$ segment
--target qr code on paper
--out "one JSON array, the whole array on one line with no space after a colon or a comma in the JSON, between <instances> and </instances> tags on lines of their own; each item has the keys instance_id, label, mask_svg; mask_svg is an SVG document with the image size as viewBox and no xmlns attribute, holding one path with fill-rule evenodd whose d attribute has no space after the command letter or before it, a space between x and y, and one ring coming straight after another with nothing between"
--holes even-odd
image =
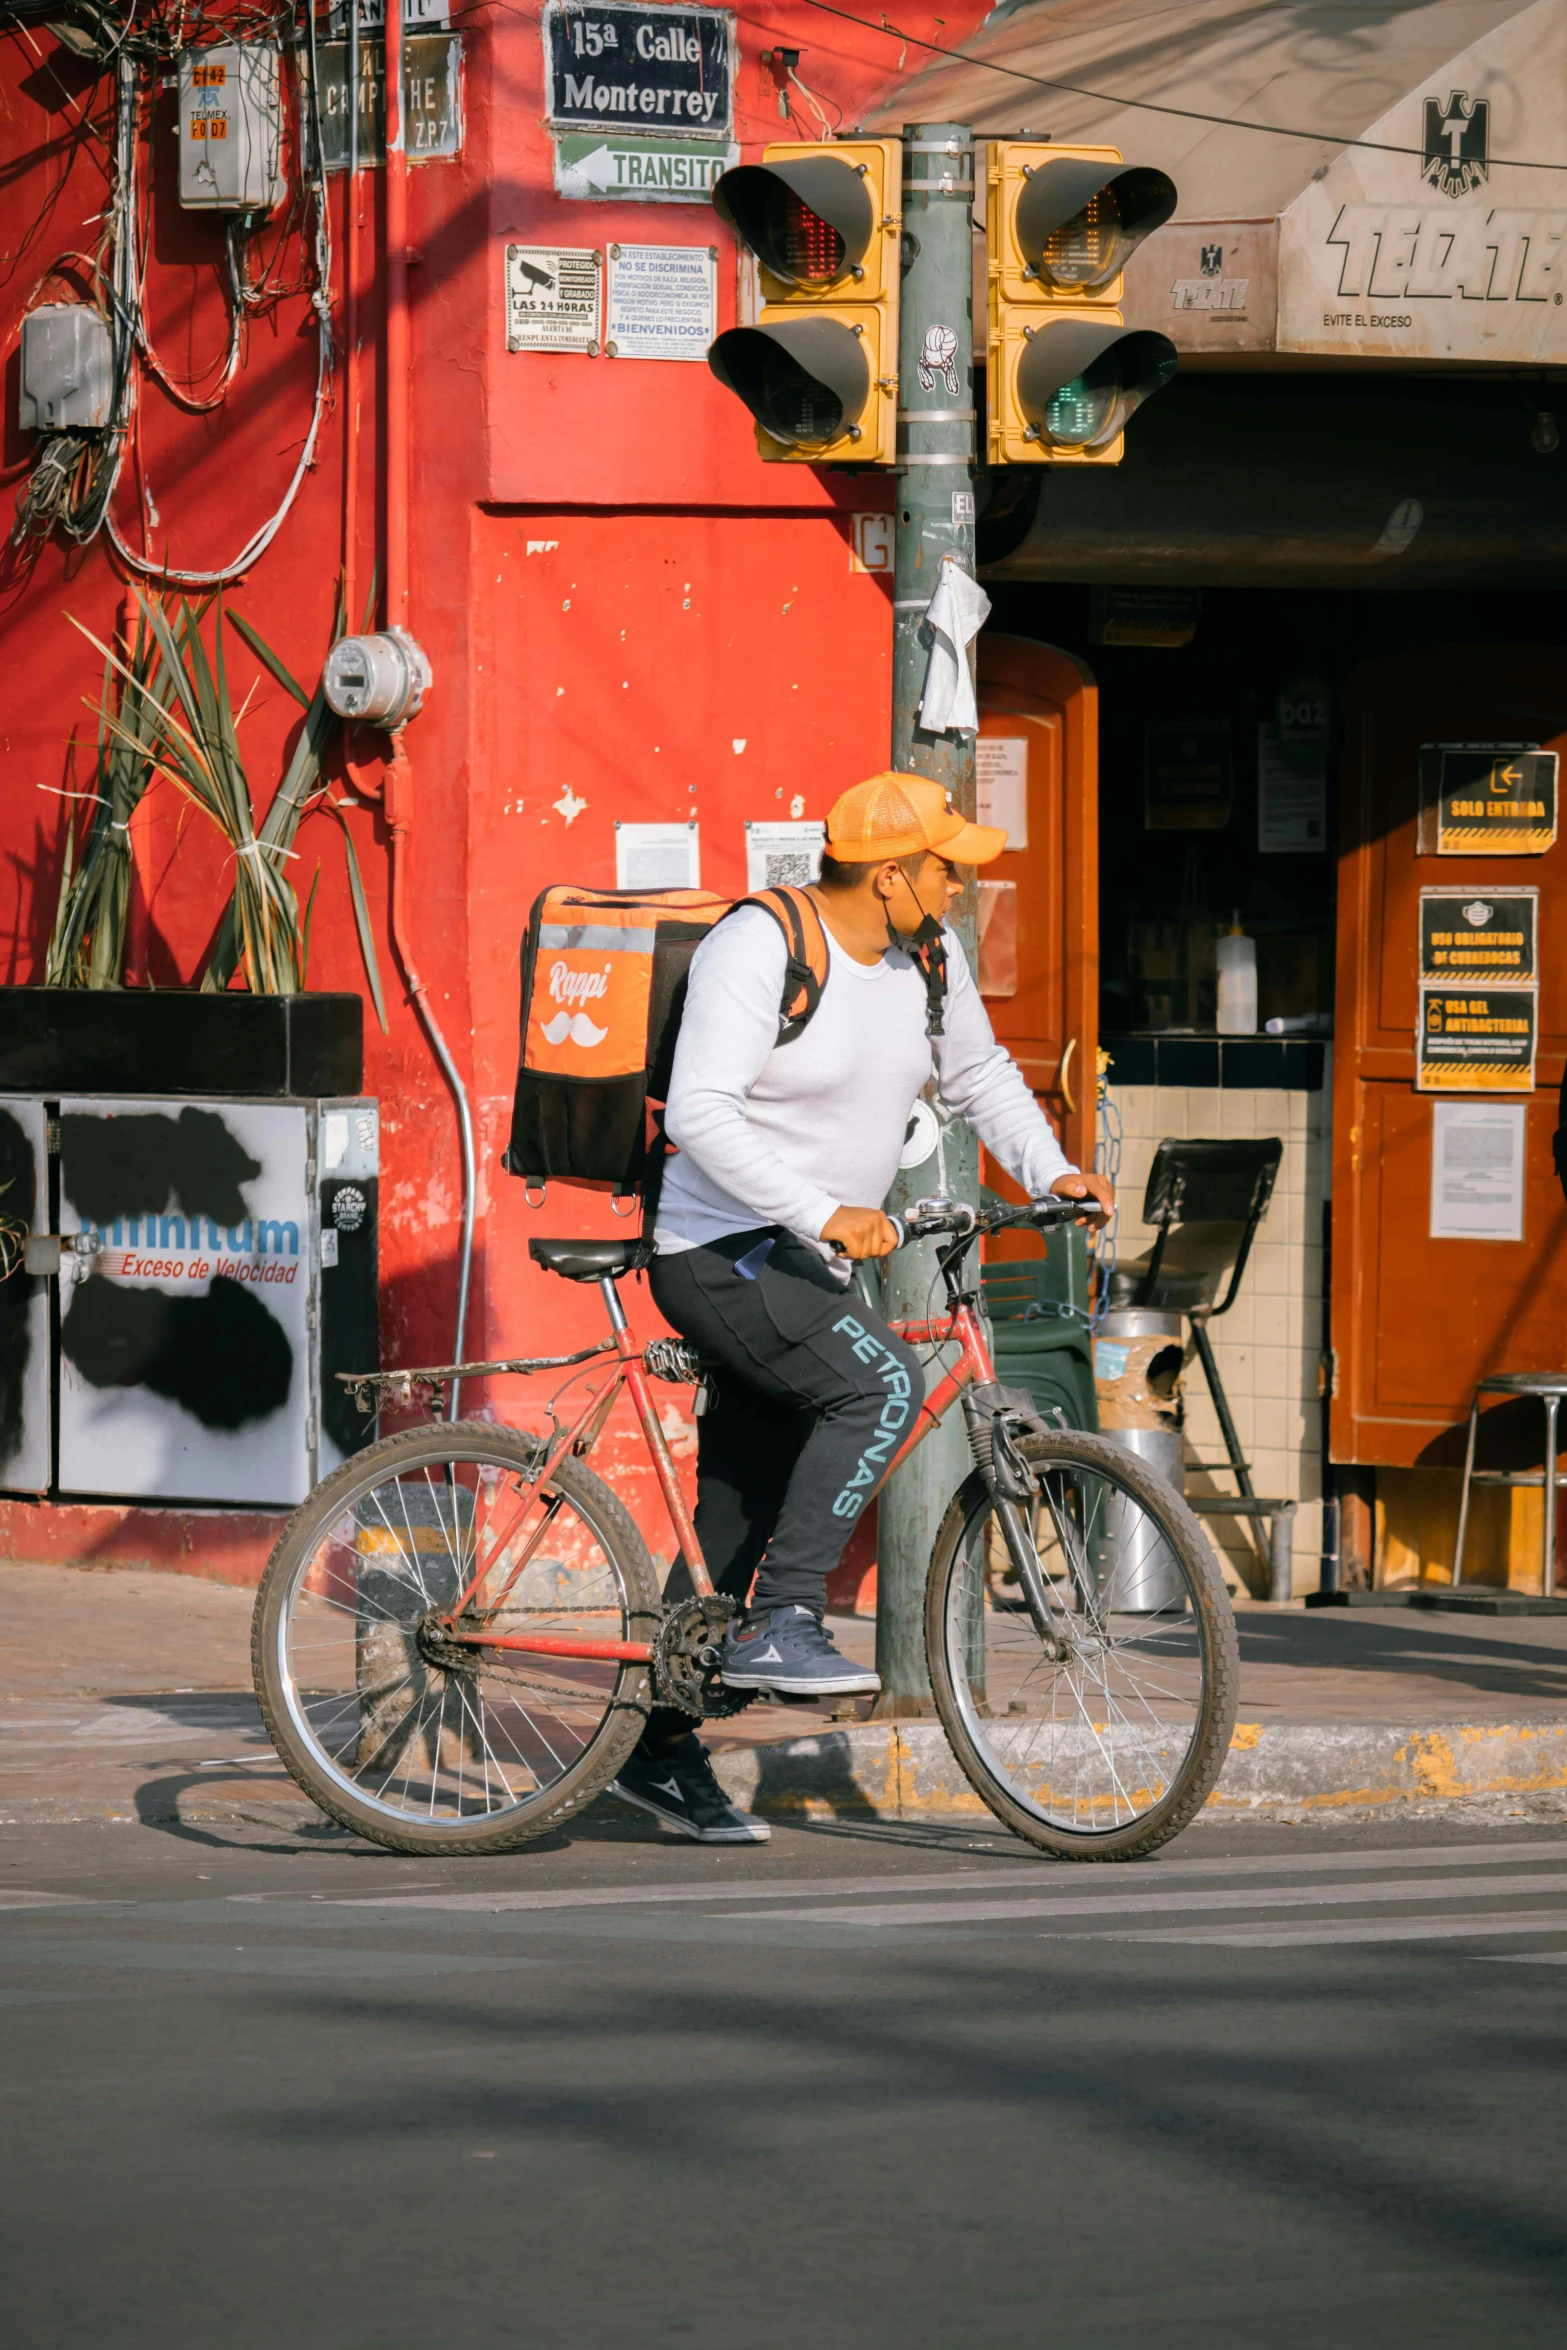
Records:
<instances>
[{"instance_id":1,"label":"qr code on paper","mask_svg":"<svg viewBox=\"0 0 1567 2350\"><path fill-rule=\"evenodd\" d=\"M766 858L766 886L793 885L810 885L816 877L816 860L807 854L791 852L787 853L769 853Z\"/></svg>"}]
</instances>

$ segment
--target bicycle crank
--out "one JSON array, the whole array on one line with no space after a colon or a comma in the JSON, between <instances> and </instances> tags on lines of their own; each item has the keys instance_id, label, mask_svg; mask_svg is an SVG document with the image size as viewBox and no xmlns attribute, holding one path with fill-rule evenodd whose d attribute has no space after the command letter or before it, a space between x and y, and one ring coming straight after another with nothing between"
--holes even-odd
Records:
<instances>
[{"instance_id":1,"label":"bicycle crank","mask_svg":"<svg viewBox=\"0 0 1567 2350\"><path fill-rule=\"evenodd\" d=\"M659 1701L706 1720L728 1719L754 1700L756 1691L727 1689L718 1676L723 1630L739 1610L732 1598L717 1595L704 1599L694 1597L668 1610L653 1644L651 1665L655 1693Z\"/></svg>"}]
</instances>

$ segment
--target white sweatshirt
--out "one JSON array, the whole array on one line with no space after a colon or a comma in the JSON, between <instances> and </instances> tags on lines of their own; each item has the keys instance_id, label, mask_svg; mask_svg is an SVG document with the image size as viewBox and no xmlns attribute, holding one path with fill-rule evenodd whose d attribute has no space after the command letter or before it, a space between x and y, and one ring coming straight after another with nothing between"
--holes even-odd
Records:
<instances>
[{"instance_id":1,"label":"white sweatshirt","mask_svg":"<svg viewBox=\"0 0 1567 2350\"><path fill-rule=\"evenodd\" d=\"M893 1183L914 1103L934 1073L943 1103L969 1121L1000 1164L1036 1198L1071 1167L1012 1057L997 1044L962 948L947 930L948 989L942 1038L927 1037L925 977L909 957L892 948L874 965L859 964L828 935L830 967L819 1006L803 1033L785 1046L776 1043L786 960L782 930L765 910L748 906L719 922L694 955L665 1119L674 1148L665 1163L655 1234L659 1251L678 1252L762 1225L781 1225L813 1243L838 1206L878 1207Z\"/></svg>"}]
</instances>

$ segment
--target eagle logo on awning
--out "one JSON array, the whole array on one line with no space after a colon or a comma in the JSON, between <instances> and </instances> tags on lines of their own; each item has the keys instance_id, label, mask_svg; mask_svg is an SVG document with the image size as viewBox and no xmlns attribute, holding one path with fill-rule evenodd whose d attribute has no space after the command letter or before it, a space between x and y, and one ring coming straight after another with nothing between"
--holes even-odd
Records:
<instances>
[{"instance_id":1,"label":"eagle logo on awning","mask_svg":"<svg viewBox=\"0 0 1567 2350\"><path fill-rule=\"evenodd\" d=\"M1455 199L1469 194L1488 179L1489 101L1471 99L1467 92L1457 91L1449 95L1445 109L1435 97L1424 100L1422 177L1438 191Z\"/></svg>"}]
</instances>

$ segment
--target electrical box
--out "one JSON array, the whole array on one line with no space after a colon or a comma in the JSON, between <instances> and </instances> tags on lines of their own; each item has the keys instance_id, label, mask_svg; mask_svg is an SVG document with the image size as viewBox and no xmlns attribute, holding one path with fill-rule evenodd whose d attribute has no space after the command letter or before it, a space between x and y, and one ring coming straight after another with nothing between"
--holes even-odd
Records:
<instances>
[{"instance_id":1,"label":"electrical box","mask_svg":"<svg viewBox=\"0 0 1567 2350\"><path fill-rule=\"evenodd\" d=\"M179 200L183 207L241 213L269 213L285 193L282 157L281 54L275 43L224 43L184 52L179 60Z\"/></svg>"},{"instance_id":2,"label":"electrical box","mask_svg":"<svg viewBox=\"0 0 1567 2350\"><path fill-rule=\"evenodd\" d=\"M44 432L101 428L108 424L112 407L113 363L109 330L101 314L88 304L42 304L25 315L21 330L19 424L23 431Z\"/></svg>"},{"instance_id":3,"label":"electrical box","mask_svg":"<svg viewBox=\"0 0 1567 2350\"><path fill-rule=\"evenodd\" d=\"M334 1373L377 1368L379 1105L366 1097L256 1100L87 1095L52 1099L0 1094L0 1181L31 1241L23 1267L0 1285L0 1490L245 1506L292 1505L376 1433Z\"/></svg>"}]
</instances>

